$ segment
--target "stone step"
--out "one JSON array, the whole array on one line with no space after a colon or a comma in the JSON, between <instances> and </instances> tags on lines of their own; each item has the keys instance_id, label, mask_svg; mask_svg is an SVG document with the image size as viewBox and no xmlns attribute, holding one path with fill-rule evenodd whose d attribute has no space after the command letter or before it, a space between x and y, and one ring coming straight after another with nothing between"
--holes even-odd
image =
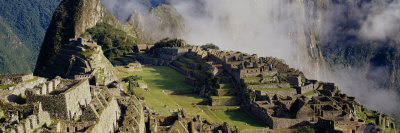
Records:
<instances>
[{"instance_id":1,"label":"stone step","mask_svg":"<svg viewBox=\"0 0 400 133\"><path fill-rule=\"evenodd\" d=\"M235 96L210 96L211 101L211 105L213 106L220 105L229 106L238 105L240 104L239 100L240 99Z\"/></svg>"}]
</instances>

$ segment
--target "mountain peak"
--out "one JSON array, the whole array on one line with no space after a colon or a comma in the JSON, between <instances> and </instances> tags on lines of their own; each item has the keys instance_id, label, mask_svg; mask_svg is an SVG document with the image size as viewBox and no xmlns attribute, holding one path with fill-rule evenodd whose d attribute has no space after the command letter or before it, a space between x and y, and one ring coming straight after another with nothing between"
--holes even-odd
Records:
<instances>
[{"instance_id":1,"label":"mountain peak","mask_svg":"<svg viewBox=\"0 0 400 133\"><path fill-rule=\"evenodd\" d=\"M34 72L34 75L45 76L44 67L45 63L53 56L57 54L63 45L68 43L70 38L74 38L84 33L87 29L95 26L99 23L107 23L114 26L118 26L120 25L118 21L102 4L99 0L65 0L60 3L53 16L52 20L48 29L45 36L44 42L43 42Z\"/></svg>"}]
</instances>

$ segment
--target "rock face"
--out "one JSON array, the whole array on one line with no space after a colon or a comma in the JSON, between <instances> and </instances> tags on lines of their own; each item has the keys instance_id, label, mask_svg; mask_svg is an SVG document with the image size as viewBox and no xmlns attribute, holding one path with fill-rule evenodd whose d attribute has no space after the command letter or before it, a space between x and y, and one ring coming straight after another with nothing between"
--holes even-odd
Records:
<instances>
[{"instance_id":1,"label":"rock face","mask_svg":"<svg viewBox=\"0 0 400 133\"><path fill-rule=\"evenodd\" d=\"M119 22L114 18L112 14L108 12L106 8L101 4L100 0L64 0L56 10L53 16L52 21L49 27L42 45L35 69L34 74L40 76L48 76L50 75L45 75L44 71L42 71L45 64L50 58L60 52L61 47L65 44L68 44L70 38L74 38L75 36L79 36L83 33L89 28L95 27L97 23L107 23L114 26L120 26Z\"/></svg>"},{"instance_id":2,"label":"rock face","mask_svg":"<svg viewBox=\"0 0 400 133\"><path fill-rule=\"evenodd\" d=\"M144 41L155 42L167 37L173 38L180 37L187 31L186 27L186 23L183 17L179 14L175 8L169 5L160 5L155 7L150 10L149 15L145 15L139 12L134 11L128 20L127 24L131 27L133 31L136 31L139 40Z\"/></svg>"}]
</instances>

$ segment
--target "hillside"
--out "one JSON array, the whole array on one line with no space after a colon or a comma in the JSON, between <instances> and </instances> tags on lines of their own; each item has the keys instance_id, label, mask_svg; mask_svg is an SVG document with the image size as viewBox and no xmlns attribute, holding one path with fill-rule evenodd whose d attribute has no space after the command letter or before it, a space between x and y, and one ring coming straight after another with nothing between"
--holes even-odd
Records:
<instances>
[{"instance_id":1,"label":"hillside","mask_svg":"<svg viewBox=\"0 0 400 133\"><path fill-rule=\"evenodd\" d=\"M10 1L8 0L0 0L0 16L2 17L1 22L2 27L1 29L3 33L9 33L10 36L2 34L1 38L9 38L11 35L14 41L8 41L6 40L0 43L9 47L0 47L0 51L8 51L1 55L4 60L0 63L5 67L1 67L0 73L7 73L11 72L15 73L22 72L29 72L33 71L39 51L41 45L47 28L51 20L52 13L58 5L61 0L33 0L35 1L27 0ZM14 50L9 52L11 45L19 48L18 52ZM21 43L19 44L15 44L17 40ZM20 56L19 53L23 53L23 56Z\"/></svg>"},{"instance_id":2,"label":"hillside","mask_svg":"<svg viewBox=\"0 0 400 133\"><path fill-rule=\"evenodd\" d=\"M30 72L31 69L32 71L32 66L30 60L32 56L31 50L27 48L27 46L22 43L18 36L14 34L14 33L7 23L3 20L1 16L0 17L0 69L1 67L0 73L15 73L19 72L21 73Z\"/></svg>"},{"instance_id":3,"label":"hillside","mask_svg":"<svg viewBox=\"0 0 400 133\"><path fill-rule=\"evenodd\" d=\"M187 32L186 21L174 6L161 4L148 10L148 14L141 12L133 12L126 24L122 23L98 0L63 0L55 12L42 45L34 73L0 75L0 132L86 132L90 133L107 132L184 132L188 133L209 132L234 133L261 132L399 132L395 124L396 120L389 115L370 109L358 100L365 97L355 97L343 92L338 83L328 82L318 79L312 79L301 70L285 63L283 59L238 51L220 50L218 46L210 43L201 46L176 38L161 38L165 36L178 37ZM286 29L284 34L289 33L300 49L297 57L308 59L304 67L311 71L325 65L320 48L322 37L318 32L322 29L313 15L326 8L333 8L332 3L319 1L315 3L311 2L295 1L302 11L300 17L316 23L300 23ZM242 27L229 17L220 18L228 28ZM277 9L277 20L285 15L285 11ZM9 40L14 41L18 44L18 39L9 34ZM287 54L292 54L284 49L272 49ZM241 45L251 45L250 41ZM230 38L234 43L236 38ZM237 35L244 35L251 32Z\"/></svg>"},{"instance_id":4,"label":"hillside","mask_svg":"<svg viewBox=\"0 0 400 133\"><path fill-rule=\"evenodd\" d=\"M77 1L69 0L63 0L59 6L56 10L54 14L40 50L40 53L36 64L35 71L34 70L35 75L45 75L44 71L46 70L44 66L46 62L50 57L55 56L63 45L68 43L70 38L76 37L86 32L86 30L95 26L99 23L107 23L116 27L120 26L119 22L114 17L100 2L100 0L81 0Z\"/></svg>"}]
</instances>

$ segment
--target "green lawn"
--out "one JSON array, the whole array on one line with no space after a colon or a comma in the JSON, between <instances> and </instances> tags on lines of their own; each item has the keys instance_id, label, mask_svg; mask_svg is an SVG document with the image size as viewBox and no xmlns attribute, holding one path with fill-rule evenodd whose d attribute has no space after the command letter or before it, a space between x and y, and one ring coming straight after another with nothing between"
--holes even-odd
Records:
<instances>
[{"instance_id":1,"label":"green lawn","mask_svg":"<svg viewBox=\"0 0 400 133\"><path fill-rule=\"evenodd\" d=\"M315 94L315 91L313 90L308 92L307 92L302 95L306 96L309 96Z\"/></svg>"},{"instance_id":2,"label":"green lawn","mask_svg":"<svg viewBox=\"0 0 400 133\"><path fill-rule=\"evenodd\" d=\"M137 75L142 76L143 80L148 85L149 91L139 88L134 88L135 94L140 97L145 97L145 102L148 106L162 115L166 116L169 115L173 115L177 109L184 108L187 113L194 115L200 115L210 121L217 122L228 122L232 126L236 125L241 129L254 129L265 128L265 126L259 123L248 115L243 111L229 111L225 112L221 111L212 111L205 105L197 105L197 103L203 102L207 100L206 98L202 98L195 94L183 95L167 95L162 92L163 90L170 91L175 91L188 90L193 89L193 87L185 83L184 80L186 76L170 68L161 66L142 66L143 71L135 72L127 72L124 67L117 67L120 73L121 77L125 77L131 75ZM172 110L173 112L169 112Z\"/></svg>"},{"instance_id":3,"label":"green lawn","mask_svg":"<svg viewBox=\"0 0 400 133\"><path fill-rule=\"evenodd\" d=\"M4 85L0 85L0 89L4 89L12 86L15 84L8 84Z\"/></svg>"},{"instance_id":4,"label":"green lawn","mask_svg":"<svg viewBox=\"0 0 400 133\"><path fill-rule=\"evenodd\" d=\"M229 99L236 98L236 96L210 96L211 99Z\"/></svg>"},{"instance_id":5,"label":"green lawn","mask_svg":"<svg viewBox=\"0 0 400 133\"><path fill-rule=\"evenodd\" d=\"M242 110L234 111L212 111L209 109L213 107L207 106L200 106L209 117L213 119L212 120L220 123L227 122L228 124L232 126L236 126L240 129L261 129L266 128L265 126L252 118L252 117Z\"/></svg>"}]
</instances>

